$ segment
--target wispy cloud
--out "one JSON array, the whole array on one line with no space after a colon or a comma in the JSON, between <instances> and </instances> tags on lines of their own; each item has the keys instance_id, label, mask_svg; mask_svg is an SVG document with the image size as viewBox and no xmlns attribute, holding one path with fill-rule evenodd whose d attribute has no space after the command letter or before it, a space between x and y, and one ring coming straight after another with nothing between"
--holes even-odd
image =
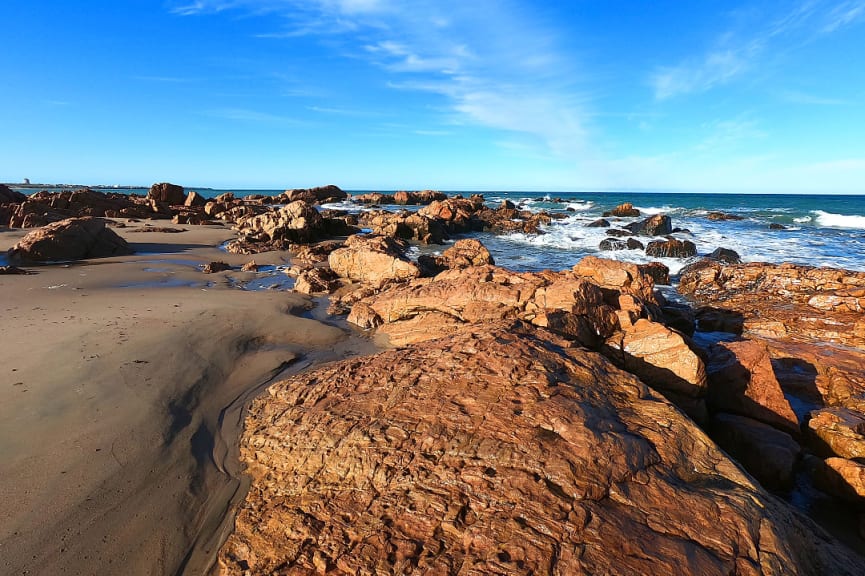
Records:
<instances>
[{"instance_id":1,"label":"wispy cloud","mask_svg":"<svg viewBox=\"0 0 865 576\"><path fill-rule=\"evenodd\" d=\"M792 90L786 90L781 93L781 97L787 101L796 104L823 106L846 106L854 104L850 100L828 97Z\"/></svg>"},{"instance_id":2,"label":"wispy cloud","mask_svg":"<svg viewBox=\"0 0 865 576\"><path fill-rule=\"evenodd\" d=\"M656 99L663 100L681 95L704 92L727 83L755 68L760 59L768 52L798 42L806 42L837 31L865 20L865 0L849 0L839 3L822 0L801 0L788 5L784 10L764 13L745 30L726 30L719 34L712 45L702 56L689 58L675 65L657 67L650 75L649 82L653 89Z\"/></svg>"},{"instance_id":3,"label":"wispy cloud","mask_svg":"<svg viewBox=\"0 0 865 576\"><path fill-rule=\"evenodd\" d=\"M441 96L445 102L443 122L469 124L530 135L546 145L548 150L559 156L576 156L585 148L587 116L581 99L569 81L574 65L556 46L557 31L540 22L527 10L511 0L479 0L470 3L458 0L429 0L407 3L396 0L199 0L175 8L175 14L188 15L235 9L275 14L281 17L283 29L261 33L269 38L313 34L345 36L344 55L364 61L383 70L387 78L387 85L394 89L430 93Z\"/></svg>"}]
</instances>

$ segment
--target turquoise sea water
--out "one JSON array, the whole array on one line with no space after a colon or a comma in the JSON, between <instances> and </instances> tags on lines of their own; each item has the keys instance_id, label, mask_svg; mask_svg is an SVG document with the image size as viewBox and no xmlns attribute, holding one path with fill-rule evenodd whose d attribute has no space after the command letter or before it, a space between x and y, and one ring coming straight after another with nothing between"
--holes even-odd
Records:
<instances>
[{"instance_id":1,"label":"turquoise sea water","mask_svg":"<svg viewBox=\"0 0 865 576\"><path fill-rule=\"evenodd\" d=\"M600 217L602 212L624 202L632 202L645 216L661 212L671 215L673 226L689 230L673 236L694 241L701 256L719 247L735 249L745 261L784 262L865 270L865 196L837 195L726 194L637 192L588 192L546 193L490 191L482 193L493 208L507 198L527 210L561 212L568 217L544 228L545 235L512 234L503 236L476 234L490 249L498 264L516 270L562 269L572 266L584 256L590 254L634 262L644 262L649 260L641 250L599 251L598 245L606 236L604 228L587 228L586 224ZM205 190L199 192L208 197L231 191L240 196L251 194L277 195L283 190ZM705 218L710 211L719 211L744 217L738 221L713 221ZM326 206L357 212L367 208L350 202ZM690 260L663 259L674 273ZM621 226L635 219L611 219L613 226ZM438 251L445 247L418 247L421 252ZM146 189L122 190L128 193L146 194ZM770 230L769 224L782 224L785 230ZM471 192L448 191L448 193L469 196ZM393 210L406 209L400 206L383 206Z\"/></svg>"}]
</instances>

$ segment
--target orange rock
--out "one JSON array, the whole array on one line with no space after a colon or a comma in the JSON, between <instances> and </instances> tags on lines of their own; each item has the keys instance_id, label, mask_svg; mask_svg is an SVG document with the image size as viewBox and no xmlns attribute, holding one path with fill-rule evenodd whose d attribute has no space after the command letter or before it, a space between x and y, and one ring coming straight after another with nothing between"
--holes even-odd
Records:
<instances>
[{"instance_id":1,"label":"orange rock","mask_svg":"<svg viewBox=\"0 0 865 576\"><path fill-rule=\"evenodd\" d=\"M761 421L796 437L800 434L799 423L774 374L769 351L765 344L754 341L721 342L711 348L707 371L709 387L708 392L708 402L710 409L715 411L735 413Z\"/></svg>"},{"instance_id":2,"label":"orange rock","mask_svg":"<svg viewBox=\"0 0 865 576\"><path fill-rule=\"evenodd\" d=\"M750 574L851 575L865 572L864 559L814 530L785 504L755 484L685 416L635 378L615 368L598 354L575 348L546 331L502 323L464 328L448 338L365 358L352 358L295 376L276 385L251 403L240 450L252 485L236 516L235 530L218 554L222 575L303 574Z\"/></svg>"},{"instance_id":3,"label":"orange rock","mask_svg":"<svg viewBox=\"0 0 865 576\"><path fill-rule=\"evenodd\" d=\"M348 238L344 247L331 252L328 257L329 267L341 277L378 286L393 280L405 280L418 277L421 271L403 255L408 246L390 237L355 235Z\"/></svg>"}]
</instances>

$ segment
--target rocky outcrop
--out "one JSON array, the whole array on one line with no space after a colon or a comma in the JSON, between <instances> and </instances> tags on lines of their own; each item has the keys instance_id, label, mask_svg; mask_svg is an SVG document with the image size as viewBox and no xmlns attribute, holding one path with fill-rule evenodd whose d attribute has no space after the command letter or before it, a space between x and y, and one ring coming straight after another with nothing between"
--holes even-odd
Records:
<instances>
[{"instance_id":1,"label":"rocky outcrop","mask_svg":"<svg viewBox=\"0 0 865 576\"><path fill-rule=\"evenodd\" d=\"M72 191L49 192L45 191L35 193L18 204L13 206L9 213L9 226L17 228L33 228L71 218L85 217L134 218L163 218L170 217L170 211L166 214L158 214L153 211L149 201L143 198L113 193L105 193L88 189L81 189Z\"/></svg>"},{"instance_id":2,"label":"rocky outcrop","mask_svg":"<svg viewBox=\"0 0 865 576\"><path fill-rule=\"evenodd\" d=\"M341 285L337 275L333 271L328 268L319 268L306 270L300 273L295 281L294 290L301 293L308 294L329 294L338 289Z\"/></svg>"},{"instance_id":3,"label":"rocky outcrop","mask_svg":"<svg viewBox=\"0 0 865 576\"><path fill-rule=\"evenodd\" d=\"M27 199L27 196L19 192L14 191L5 185L0 184L0 204L15 204L23 202Z\"/></svg>"},{"instance_id":4,"label":"rocky outcrop","mask_svg":"<svg viewBox=\"0 0 865 576\"><path fill-rule=\"evenodd\" d=\"M755 341L721 342L710 348L707 369L709 388L708 401L710 410L739 414L763 422L796 437L800 436L799 422L783 392L773 370L769 349L765 344Z\"/></svg>"},{"instance_id":5,"label":"rocky outcrop","mask_svg":"<svg viewBox=\"0 0 865 576\"><path fill-rule=\"evenodd\" d=\"M227 249L231 253L248 254L273 250L288 250L291 245L299 243L307 243L320 239L325 235L323 218L315 208L303 201L296 201L282 207L278 210L239 219L235 225L240 238L228 244Z\"/></svg>"},{"instance_id":6,"label":"rocky outcrop","mask_svg":"<svg viewBox=\"0 0 865 576\"><path fill-rule=\"evenodd\" d=\"M203 266L202 272L206 274L218 273L219 272L231 270L231 266L227 263L223 261L212 261Z\"/></svg>"},{"instance_id":7,"label":"rocky outcrop","mask_svg":"<svg viewBox=\"0 0 865 576\"><path fill-rule=\"evenodd\" d=\"M184 206L189 207L203 207L207 204L207 199L195 191L190 191L187 195L184 201Z\"/></svg>"},{"instance_id":8,"label":"rocky outcrop","mask_svg":"<svg viewBox=\"0 0 865 576\"><path fill-rule=\"evenodd\" d=\"M454 269L461 269L476 266L495 265L494 260L488 249L479 241L475 239L462 239L457 241L440 255L421 255L418 259L417 263L422 272L422 276L433 276L445 270Z\"/></svg>"},{"instance_id":9,"label":"rocky outcrop","mask_svg":"<svg viewBox=\"0 0 865 576\"><path fill-rule=\"evenodd\" d=\"M603 212L602 217L636 217L640 216L640 211L633 207L632 203L623 203L608 211Z\"/></svg>"},{"instance_id":10,"label":"rocky outcrop","mask_svg":"<svg viewBox=\"0 0 865 576\"><path fill-rule=\"evenodd\" d=\"M635 296L645 303L655 304L654 287L651 276L639 265L591 256L586 256L572 268L573 273L588 280L602 288L608 294L607 301L611 303L617 302L620 294L629 294Z\"/></svg>"},{"instance_id":11,"label":"rocky outcrop","mask_svg":"<svg viewBox=\"0 0 865 576\"><path fill-rule=\"evenodd\" d=\"M738 414L720 413L713 415L709 428L712 438L764 486L769 489L784 490L791 488L794 480L794 469L801 452L801 447L790 435L764 423Z\"/></svg>"},{"instance_id":12,"label":"rocky outcrop","mask_svg":"<svg viewBox=\"0 0 865 576\"><path fill-rule=\"evenodd\" d=\"M814 342L832 342L865 349L865 300L860 300L865 294L865 273L836 269L784 264L777 265L761 263L726 265L706 259L682 269L678 291L692 297L702 304L735 311L742 318L743 330L751 336L779 339L796 339Z\"/></svg>"},{"instance_id":13,"label":"rocky outcrop","mask_svg":"<svg viewBox=\"0 0 865 576\"><path fill-rule=\"evenodd\" d=\"M650 241L645 250L647 256L661 258L686 258L696 256L697 252L696 246L693 242L686 240L684 241L673 238L663 240Z\"/></svg>"},{"instance_id":14,"label":"rocky outcrop","mask_svg":"<svg viewBox=\"0 0 865 576\"><path fill-rule=\"evenodd\" d=\"M624 227L636 234L646 236L664 236L672 233L672 225L670 216L662 214L657 214L640 221L631 223Z\"/></svg>"},{"instance_id":15,"label":"rocky outcrop","mask_svg":"<svg viewBox=\"0 0 865 576\"><path fill-rule=\"evenodd\" d=\"M551 334L522 324L494 324L461 331L448 338L366 358L345 360L280 382L251 404L240 451L252 484L237 516L235 530L218 555L223 575L327 573L356 574L756 574L847 575L863 573L865 563L757 486L686 417L632 376L617 369L599 355L568 345Z\"/></svg>"},{"instance_id":16,"label":"rocky outcrop","mask_svg":"<svg viewBox=\"0 0 865 576\"><path fill-rule=\"evenodd\" d=\"M382 210L366 212L360 216L359 223L372 229L373 234L409 240L415 240L424 244L441 244L448 236L446 226L438 220L422 214L405 211L394 213Z\"/></svg>"},{"instance_id":17,"label":"rocky outcrop","mask_svg":"<svg viewBox=\"0 0 865 576\"><path fill-rule=\"evenodd\" d=\"M705 257L708 259L727 264L738 264L742 262L740 255L735 250L724 248L718 248Z\"/></svg>"},{"instance_id":18,"label":"rocky outcrop","mask_svg":"<svg viewBox=\"0 0 865 576\"><path fill-rule=\"evenodd\" d=\"M338 187L334 185L322 186L308 189L290 189L275 197L271 202L279 204L286 204L298 201L302 201L308 204L320 204L343 201L349 196Z\"/></svg>"},{"instance_id":19,"label":"rocky outcrop","mask_svg":"<svg viewBox=\"0 0 865 576\"><path fill-rule=\"evenodd\" d=\"M10 262L17 263L63 261L126 255L134 253L127 242L106 226L105 221L97 218L76 218L60 221L32 231L22 238L8 253Z\"/></svg>"},{"instance_id":20,"label":"rocky outcrop","mask_svg":"<svg viewBox=\"0 0 865 576\"><path fill-rule=\"evenodd\" d=\"M405 256L408 244L390 237L373 235L355 235L348 238L343 247L331 252L328 257L329 266L340 277L377 286L381 286L388 282L405 280L420 277L420 269Z\"/></svg>"},{"instance_id":21,"label":"rocky outcrop","mask_svg":"<svg viewBox=\"0 0 865 576\"><path fill-rule=\"evenodd\" d=\"M428 205L435 201L441 201L447 198L447 194L437 191L427 190L413 192L401 191L396 192L393 196L393 203L400 205Z\"/></svg>"},{"instance_id":22,"label":"rocky outcrop","mask_svg":"<svg viewBox=\"0 0 865 576\"><path fill-rule=\"evenodd\" d=\"M827 457L835 456L848 459L856 459L865 460L865 414L848 408L825 408L812 413L808 425L810 445L817 454Z\"/></svg>"},{"instance_id":23,"label":"rocky outcrop","mask_svg":"<svg viewBox=\"0 0 865 576\"><path fill-rule=\"evenodd\" d=\"M170 205L183 205L187 197L182 186L164 182L152 185L147 195L147 199L153 201Z\"/></svg>"},{"instance_id":24,"label":"rocky outcrop","mask_svg":"<svg viewBox=\"0 0 865 576\"><path fill-rule=\"evenodd\" d=\"M610 227L610 222L603 218L592 221L585 226L588 227L601 227L605 228Z\"/></svg>"}]
</instances>

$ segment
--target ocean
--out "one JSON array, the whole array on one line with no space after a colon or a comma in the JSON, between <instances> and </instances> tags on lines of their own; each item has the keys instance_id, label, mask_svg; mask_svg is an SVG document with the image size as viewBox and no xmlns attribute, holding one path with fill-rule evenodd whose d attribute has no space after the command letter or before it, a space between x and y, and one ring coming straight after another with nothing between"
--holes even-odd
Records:
<instances>
[{"instance_id":1,"label":"ocean","mask_svg":"<svg viewBox=\"0 0 865 576\"><path fill-rule=\"evenodd\" d=\"M636 263L651 261L642 250L599 251L598 244L607 237L604 228L587 228L587 224L601 217L602 212L628 201L641 211L642 217L663 212L671 217L673 227L687 230L673 236L695 242L700 257L720 247L735 250L745 262L792 263L843 268L865 271L865 196L839 195L749 194L632 192L562 192L554 193L489 191L482 194L492 208L507 199L526 210L558 212L568 216L543 228L545 233L540 235L512 234L498 236L486 233L475 234L491 251L497 264L516 271L557 270L571 267L583 257L590 254ZM200 193L208 198L230 191L237 196L252 194L277 195L283 190L224 190L200 189ZM693 259L661 259L674 274ZM324 207L358 212L367 208L348 201ZM710 220L705 216L714 211L741 216L742 220ZM442 246L416 247L414 252L423 253L443 250ZM618 228L639 218L609 219ZM416 210L420 207L382 206L392 210ZM130 189L121 192L146 194L147 189ZM446 191L450 194L461 194L467 197L475 192ZM780 230L769 229L771 223L785 226ZM357 194L369 191L348 191Z\"/></svg>"}]
</instances>

